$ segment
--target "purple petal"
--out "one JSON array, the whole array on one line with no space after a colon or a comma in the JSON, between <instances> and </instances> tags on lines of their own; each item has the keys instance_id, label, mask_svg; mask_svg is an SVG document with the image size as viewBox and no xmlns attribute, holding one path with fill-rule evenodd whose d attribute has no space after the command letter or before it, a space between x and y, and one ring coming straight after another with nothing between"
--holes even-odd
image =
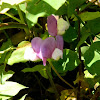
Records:
<instances>
[{"instance_id":1,"label":"purple petal","mask_svg":"<svg viewBox=\"0 0 100 100\"><path fill-rule=\"evenodd\" d=\"M56 18L52 15L47 18L47 23L48 31L50 35L55 36L57 35L57 22Z\"/></svg>"},{"instance_id":2,"label":"purple petal","mask_svg":"<svg viewBox=\"0 0 100 100\"><path fill-rule=\"evenodd\" d=\"M56 43L55 38L51 37L47 38L43 41L43 42L40 48L42 56L42 58L44 66L46 65L46 62L47 58L51 58L52 56L52 54L56 46Z\"/></svg>"},{"instance_id":3,"label":"purple petal","mask_svg":"<svg viewBox=\"0 0 100 100\"><path fill-rule=\"evenodd\" d=\"M63 47L64 43L63 41L63 37L59 35L57 35L56 38L56 42L57 48L58 48L63 51Z\"/></svg>"},{"instance_id":4,"label":"purple petal","mask_svg":"<svg viewBox=\"0 0 100 100\"><path fill-rule=\"evenodd\" d=\"M31 43L33 50L37 53L41 52L40 51L40 47L43 41L41 38L37 37L36 37L32 39Z\"/></svg>"}]
</instances>

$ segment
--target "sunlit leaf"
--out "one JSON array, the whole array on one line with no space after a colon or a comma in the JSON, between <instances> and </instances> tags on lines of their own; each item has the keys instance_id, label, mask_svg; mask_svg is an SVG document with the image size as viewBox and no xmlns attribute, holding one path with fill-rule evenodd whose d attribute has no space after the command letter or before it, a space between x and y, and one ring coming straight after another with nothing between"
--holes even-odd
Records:
<instances>
[{"instance_id":1,"label":"sunlit leaf","mask_svg":"<svg viewBox=\"0 0 100 100\"><path fill-rule=\"evenodd\" d=\"M96 41L98 42L94 42L86 52L84 55L85 60L85 64L87 69L91 74L95 74L100 75L100 67L99 69L100 65L100 41Z\"/></svg>"},{"instance_id":2,"label":"sunlit leaf","mask_svg":"<svg viewBox=\"0 0 100 100\"><path fill-rule=\"evenodd\" d=\"M63 59L57 60L59 61L55 61L53 60L52 62L54 66L59 73L62 73L73 70L79 65L80 61L78 58L77 54L73 51L68 49L64 49L63 52Z\"/></svg>"},{"instance_id":3,"label":"sunlit leaf","mask_svg":"<svg viewBox=\"0 0 100 100\"><path fill-rule=\"evenodd\" d=\"M14 63L25 62L28 60L24 59L24 54L27 47L30 47L30 43L26 41L27 42L23 41L25 42L22 41L18 46L18 47L19 48L12 52L12 53L10 57L11 58L9 58L7 63L10 65L13 65Z\"/></svg>"},{"instance_id":4,"label":"sunlit leaf","mask_svg":"<svg viewBox=\"0 0 100 100\"><path fill-rule=\"evenodd\" d=\"M82 21L92 20L97 18L100 17L100 12L96 11L98 12L84 12L80 14L79 13L79 17L80 17ZM72 17L74 17L73 21L79 20L74 16Z\"/></svg>"},{"instance_id":5,"label":"sunlit leaf","mask_svg":"<svg viewBox=\"0 0 100 100\"><path fill-rule=\"evenodd\" d=\"M5 84L1 85L0 86L0 98L4 99L2 100L7 100L8 99L12 96L14 96L22 89L28 88L27 87L20 84L16 82L6 81Z\"/></svg>"},{"instance_id":6,"label":"sunlit leaf","mask_svg":"<svg viewBox=\"0 0 100 100\"><path fill-rule=\"evenodd\" d=\"M21 71L26 72L34 72L38 71L43 77L47 79L48 77L46 71L46 67L42 65L37 65L31 68L26 68Z\"/></svg>"},{"instance_id":7,"label":"sunlit leaf","mask_svg":"<svg viewBox=\"0 0 100 100\"><path fill-rule=\"evenodd\" d=\"M19 6L23 9L22 10L26 12L26 16L28 24L28 25L30 28L35 24L36 24L39 17L48 16L55 13L65 2L67 0L40 0L42 1L37 0L33 0L27 4L27 6L26 11L24 6L26 5Z\"/></svg>"},{"instance_id":8,"label":"sunlit leaf","mask_svg":"<svg viewBox=\"0 0 100 100\"><path fill-rule=\"evenodd\" d=\"M14 72L10 70L11 71L5 72L4 70L2 78L2 82L5 83L5 81L12 77L14 73Z\"/></svg>"},{"instance_id":9,"label":"sunlit leaf","mask_svg":"<svg viewBox=\"0 0 100 100\"><path fill-rule=\"evenodd\" d=\"M29 0L1 0L0 3L0 13L4 13L8 11L9 9L10 8L16 7L15 6L25 2L27 1L31 1Z\"/></svg>"}]
</instances>

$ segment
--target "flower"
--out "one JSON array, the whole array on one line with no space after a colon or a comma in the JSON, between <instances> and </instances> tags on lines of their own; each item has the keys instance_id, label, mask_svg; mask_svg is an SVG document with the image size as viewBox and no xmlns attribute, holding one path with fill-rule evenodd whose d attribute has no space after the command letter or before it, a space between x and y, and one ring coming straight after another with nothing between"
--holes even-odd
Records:
<instances>
[{"instance_id":1,"label":"flower","mask_svg":"<svg viewBox=\"0 0 100 100\"><path fill-rule=\"evenodd\" d=\"M60 60L58 59L63 58L63 37L60 35L64 34L65 30L68 29L68 25L69 25L66 21L61 18L59 20L56 16L52 15L48 17L47 22L48 31L50 35L55 36L53 37L49 37L44 40L43 41L40 37L36 37L31 40L31 45L32 47L26 49L25 51L24 58L28 60L35 61L39 59L42 59L44 67L46 64L46 62L48 58L51 58L55 60ZM61 28L60 26L61 23Z\"/></svg>"},{"instance_id":2,"label":"flower","mask_svg":"<svg viewBox=\"0 0 100 100\"><path fill-rule=\"evenodd\" d=\"M61 36L56 36L56 40L54 37L49 37L44 40L43 41L40 37L36 37L32 39L31 44L32 47L30 47L26 48L24 55L24 59L31 60L31 61L35 61L41 59L42 59L44 67L46 64L46 62L48 58L53 58L55 60L60 60L58 59L62 58L63 53L63 41L61 40L63 40ZM61 44L62 46L60 46Z\"/></svg>"},{"instance_id":3,"label":"flower","mask_svg":"<svg viewBox=\"0 0 100 100\"><path fill-rule=\"evenodd\" d=\"M50 16L48 16L47 21L48 32L51 36L62 35L66 32L64 31L67 30L69 28L70 24L62 18L57 18L56 16L52 15Z\"/></svg>"}]
</instances>

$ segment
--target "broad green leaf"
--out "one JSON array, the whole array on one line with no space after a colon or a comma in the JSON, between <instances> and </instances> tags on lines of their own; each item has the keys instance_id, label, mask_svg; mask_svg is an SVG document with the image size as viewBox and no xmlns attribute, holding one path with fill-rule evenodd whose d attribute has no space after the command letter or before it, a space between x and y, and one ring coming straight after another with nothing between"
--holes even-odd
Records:
<instances>
[{"instance_id":1,"label":"broad green leaf","mask_svg":"<svg viewBox=\"0 0 100 100\"><path fill-rule=\"evenodd\" d=\"M28 41L23 41L18 44L18 48L23 47L24 47L30 44L30 42Z\"/></svg>"},{"instance_id":2,"label":"broad green leaf","mask_svg":"<svg viewBox=\"0 0 100 100\"><path fill-rule=\"evenodd\" d=\"M90 32L93 32L91 33L96 34L100 32L100 23L97 22L100 22L100 17L98 18L97 18L93 20L87 21L87 26L90 30Z\"/></svg>"},{"instance_id":3,"label":"broad green leaf","mask_svg":"<svg viewBox=\"0 0 100 100\"><path fill-rule=\"evenodd\" d=\"M25 8L24 6L26 5L23 5L22 7L23 11L25 11L27 20L28 25L30 28L35 24L36 24L39 17L48 16L55 13L65 2L67 0L45 0L37 1L39 0L34 1L36 0L31 0L28 4L27 2L27 6L26 11Z\"/></svg>"},{"instance_id":4,"label":"broad green leaf","mask_svg":"<svg viewBox=\"0 0 100 100\"><path fill-rule=\"evenodd\" d=\"M84 12L78 15L81 19L82 21L86 21L95 19L99 17L100 17L100 12L98 11L96 12ZM78 20L76 16L75 18L74 14L72 18L74 18L73 21L77 21Z\"/></svg>"},{"instance_id":5,"label":"broad green leaf","mask_svg":"<svg viewBox=\"0 0 100 100\"><path fill-rule=\"evenodd\" d=\"M100 75L100 41L96 41L98 42L94 42L86 52L84 55L85 60L85 64L88 71L92 74Z\"/></svg>"},{"instance_id":6,"label":"broad green leaf","mask_svg":"<svg viewBox=\"0 0 100 100\"><path fill-rule=\"evenodd\" d=\"M38 71L44 78L48 79L48 77L46 71L46 67L42 65L37 65L31 68L26 68L21 71L26 72L34 72Z\"/></svg>"},{"instance_id":7,"label":"broad green leaf","mask_svg":"<svg viewBox=\"0 0 100 100\"><path fill-rule=\"evenodd\" d=\"M74 12L75 14L75 9L81 6L86 0L67 0L68 4L68 17L70 17Z\"/></svg>"},{"instance_id":8,"label":"broad green leaf","mask_svg":"<svg viewBox=\"0 0 100 100\"><path fill-rule=\"evenodd\" d=\"M8 81L6 81L5 84L1 85L0 86L0 98L4 99L2 100L7 100L8 99L12 96L14 96L22 89L29 88L27 87L22 85L16 82Z\"/></svg>"},{"instance_id":9,"label":"broad green leaf","mask_svg":"<svg viewBox=\"0 0 100 100\"><path fill-rule=\"evenodd\" d=\"M57 60L59 61L55 61L53 60L52 62L54 66L59 73L63 73L68 71L72 71L73 70L79 65L80 61L78 58L77 54L73 51L68 49L64 49L63 52L63 59Z\"/></svg>"},{"instance_id":10,"label":"broad green leaf","mask_svg":"<svg viewBox=\"0 0 100 100\"><path fill-rule=\"evenodd\" d=\"M84 43L85 40L86 42L86 40L91 34L89 28L87 31L85 27L84 26L81 32L82 36L81 36L80 40L77 45L77 48L80 48L78 47Z\"/></svg>"},{"instance_id":11,"label":"broad green leaf","mask_svg":"<svg viewBox=\"0 0 100 100\"><path fill-rule=\"evenodd\" d=\"M2 82L3 83L5 83L5 81L12 77L14 73L14 72L10 70L7 72L3 71ZM1 78L0 77L0 79L1 79Z\"/></svg>"},{"instance_id":12,"label":"broad green leaf","mask_svg":"<svg viewBox=\"0 0 100 100\"><path fill-rule=\"evenodd\" d=\"M64 4L56 11L55 15L62 15L67 14L67 6L68 5Z\"/></svg>"},{"instance_id":13,"label":"broad green leaf","mask_svg":"<svg viewBox=\"0 0 100 100\"><path fill-rule=\"evenodd\" d=\"M9 9L10 8L16 7L15 6L25 2L30 0L1 0L0 3L0 13L4 13L8 11Z\"/></svg>"},{"instance_id":14,"label":"broad green leaf","mask_svg":"<svg viewBox=\"0 0 100 100\"><path fill-rule=\"evenodd\" d=\"M67 30L63 36L64 41L69 42L71 42L75 40L76 38L77 40L77 34L76 30L72 27L70 26L68 30Z\"/></svg>"},{"instance_id":15,"label":"broad green leaf","mask_svg":"<svg viewBox=\"0 0 100 100\"><path fill-rule=\"evenodd\" d=\"M26 49L26 47L22 47L24 48L20 48L12 52L12 53L9 59L8 60L7 64L12 65L15 63L24 62L28 61L24 59L24 53Z\"/></svg>"},{"instance_id":16,"label":"broad green leaf","mask_svg":"<svg viewBox=\"0 0 100 100\"><path fill-rule=\"evenodd\" d=\"M25 41L27 42L23 41L25 42L21 41L23 42L19 43L18 48L14 51L12 53L10 57L11 58L9 58L7 63L10 65L13 65L14 63L25 62L28 60L24 59L24 54L27 47L30 47L30 42Z\"/></svg>"}]
</instances>

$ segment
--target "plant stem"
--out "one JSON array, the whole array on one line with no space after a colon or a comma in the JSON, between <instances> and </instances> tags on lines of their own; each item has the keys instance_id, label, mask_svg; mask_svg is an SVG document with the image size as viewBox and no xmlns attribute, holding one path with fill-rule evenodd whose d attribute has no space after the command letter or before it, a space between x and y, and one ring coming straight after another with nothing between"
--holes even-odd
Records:
<instances>
[{"instance_id":1,"label":"plant stem","mask_svg":"<svg viewBox=\"0 0 100 100\"><path fill-rule=\"evenodd\" d=\"M19 19L15 17L10 14L9 15L6 11L4 14L15 20L20 23L21 23L21 19L20 21Z\"/></svg>"},{"instance_id":2,"label":"plant stem","mask_svg":"<svg viewBox=\"0 0 100 100\"><path fill-rule=\"evenodd\" d=\"M18 13L22 24L26 24L25 23L22 12L19 7L19 5L15 6L17 7ZM28 36L29 34L29 29L24 29L24 31L25 31Z\"/></svg>"},{"instance_id":3,"label":"plant stem","mask_svg":"<svg viewBox=\"0 0 100 100\"><path fill-rule=\"evenodd\" d=\"M81 93L80 94L81 90L81 81L79 81L78 87L77 100L82 100ZM80 40L80 34L81 36L80 29L80 19L78 19L78 43ZM79 76L83 75L82 74L82 62L79 64ZM79 46L78 52L80 61L83 61L81 59L81 46ZM77 10L77 14L79 14L80 13L78 8Z\"/></svg>"},{"instance_id":4,"label":"plant stem","mask_svg":"<svg viewBox=\"0 0 100 100\"><path fill-rule=\"evenodd\" d=\"M58 92L55 86L54 82L52 78L52 76L49 70L49 66L46 66L46 70L50 83L53 88L54 89L56 98L59 98L60 97Z\"/></svg>"},{"instance_id":5,"label":"plant stem","mask_svg":"<svg viewBox=\"0 0 100 100\"><path fill-rule=\"evenodd\" d=\"M61 77L60 75L54 67L50 60L48 58L48 61L50 65L59 78L65 83L72 88L75 89L74 87Z\"/></svg>"},{"instance_id":6,"label":"plant stem","mask_svg":"<svg viewBox=\"0 0 100 100\"><path fill-rule=\"evenodd\" d=\"M28 29L28 26L24 24L20 24L15 22L9 22L7 23L0 23L0 30L8 29L11 28L15 28Z\"/></svg>"},{"instance_id":7,"label":"plant stem","mask_svg":"<svg viewBox=\"0 0 100 100\"><path fill-rule=\"evenodd\" d=\"M22 24L25 24L25 22L21 11L19 7L19 5L15 6L17 7L18 13Z\"/></svg>"}]
</instances>

